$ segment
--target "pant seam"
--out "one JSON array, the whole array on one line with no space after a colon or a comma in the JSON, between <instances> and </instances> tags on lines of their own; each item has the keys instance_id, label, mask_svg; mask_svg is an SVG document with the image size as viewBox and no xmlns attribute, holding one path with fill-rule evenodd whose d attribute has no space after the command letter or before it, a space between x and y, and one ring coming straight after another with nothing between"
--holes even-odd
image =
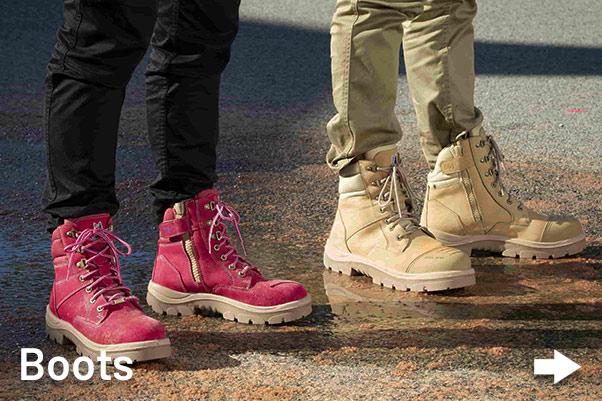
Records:
<instances>
[{"instance_id":1,"label":"pant seam","mask_svg":"<svg viewBox=\"0 0 602 401\"><path fill-rule=\"evenodd\" d=\"M349 134L351 138L349 145L342 151L345 158L349 158L349 154L355 146L355 135L350 125L349 108L349 99L351 60L351 53L353 44L354 30L355 26L359 19L359 0L353 0L352 5L355 15L355 19L351 25L349 32L349 36L345 50L345 69L344 73L345 77L344 96L345 123Z\"/></svg>"},{"instance_id":2,"label":"pant seam","mask_svg":"<svg viewBox=\"0 0 602 401\"><path fill-rule=\"evenodd\" d=\"M50 111L52 107L52 103L54 99L54 78L51 72L49 79L47 89L48 91L46 101L45 119L46 123L45 131L46 149L47 163L48 179L52 193L52 198L49 202L53 202L57 199L56 180L53 171L52 157L52 153L50 150L50 138L49 134L50 128Z\"/></svg>"},{"instance_id":3,"label":"pant seam","mask_svg":"<svg viewBox=\"0 0 602 401\"><path fill-rule=\"evenodd\" d=\"M82 0L76 0L76 13L75 17L77 22L73 36L73 40L71 44L66 49L62 57L61 62L62 71L66 71L66 59L72 49L76 47L78 40L80 28L82 24L83 19L82 4L81 6Z\"/></svg>"},{"instance_id":4,"label":"pant seam","mask_svg":"<svg viewBox=\"0 0 602 401\"><path fill-rule=\"evenodd\" d=\"M169 78L170 74L161 74L161 79L163 83L160 112L160 119L161 123L159 131L161 146L160 153L159 168L161 175L166 175L169 171L169 159L167 147L167 133L168 127L167 108L169 89ZM173 6L169 30L170 34L174 41L177 36L180 1L179 0L175 0L172 2ZM164 60L167 72L173 56L171 52L167 56L167 60ZM174 49L177 43L173 43Z\"/></svg>"},{"instance_id":5,"label":"pant seam","mask_svg":"<svg viewBox=\"0 0 602 401\"><path fill-rule=\"evenodd\" d=\"M161 105L160 110L161 125L159 130L161 143L161 155L162 160L160 160L159 165L159 169L161 170L161 174L164 175L169 171L169 161L167 147L167 136L166 132L168 124L167 113L167 104L168 100L167 98L169 90L169 83L166 77L164 83L163 93Z\"/></svg>"},{"instance_id":6,"label":"pant seam","mask_svg":"<svg viewBox=\"0 0 602 401\"><path fill-rule=\"evenodd\" d=\"M174 7L172 18L173 28L172 36L176 41L179 23L179 16L180 0L174 0L173 2L174 6L173 9ZM174 43L174 48L176 48L176 43Z\"/></svg>"},{"instance_id":7,"label":"pant seam","mask_svg":"<svg viewBox=\"0 0 602 401\"><path fill-rule=\"evenodd\" d=\"M450 92L450 88L449 57L450 36L449 27L453 6L452 2L448 3L447 17L443 26L444 34L444 44L445 54L442 58L443 76L445 77L444 82L444 91L447 103L445 109L445 117L452 126L452 133L456 127L453 108L452 99Z\"/></svg>"}]
</instances>

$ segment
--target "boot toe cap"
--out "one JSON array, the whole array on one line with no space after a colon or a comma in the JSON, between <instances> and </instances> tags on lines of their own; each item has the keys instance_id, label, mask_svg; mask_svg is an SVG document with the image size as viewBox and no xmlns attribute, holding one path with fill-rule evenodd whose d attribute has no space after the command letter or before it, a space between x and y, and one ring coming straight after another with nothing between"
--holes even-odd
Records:
<instances>
[{"instance_id":1,"label":"boot toe cap","mask_svg":"<svg viewBox=\"0 0 602 401\"><path fill-rule=\"evenodd\" d=\"M580 222L578 220L571 218L562 218L546 222L542 235L541 242L556 242L583 236L584 232Z\"/></svg>"},{"instance_id":2,"label":"boot toe cap","mask_svg":"<svg viewBox=\"0 0 602 401\"><path fill-rule=\"evenodd\" d=\"M460 250L454 248L443 246L425 253L416 258L410 266L408 270L409 273L428 273L435 272L458 271L467 271L471 269L471 261L469 255Z\"/></svg>"},{"instance_id":3,"label":"boot toe cap","mask_svg":"<svg viewBox=\"0 0 602 401\"><path fill-rule=\"evenodd\" d=\"M104 323L106 330L101 342L107 344L116 344L137 342L166 339L166 331L162 323L154 319L147 316L141 312L137 314L128 313L111 319L112 316Z\"/></svg>"},{"instance_id":4,"label":"boot toe cap","mask_svg":"<svg viewBox=\"0 0 602 401\"><path fill-rule=\"evenodd\" d=\"M308 295L307 290L299 283L293 281L283 280L264 280L256 283L249 288L233 287L234 286L222 287L215 294L222 296L253 306L275 306L301 300Z\"/></svg>"},{"instance_id":5,"label":"boot toe cap","mask_svg":"<svg viewBox=\"0 0 602 401\"><path fill-rule=\"evenodd\" d=\"M265 283L269 289L267 292L269 293L270 304L274 305L297 301L306 297L308 293L304 286L298 282L286 280L270 280Z\"/></svg>"}]
</instances>

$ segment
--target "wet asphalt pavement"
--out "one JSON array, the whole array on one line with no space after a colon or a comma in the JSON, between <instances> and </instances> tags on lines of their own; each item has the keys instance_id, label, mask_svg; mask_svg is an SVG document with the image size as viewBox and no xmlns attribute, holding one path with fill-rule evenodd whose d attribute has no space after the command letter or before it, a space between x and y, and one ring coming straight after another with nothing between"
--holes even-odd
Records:
<instances>
[{"instance_id":1,"label":"wet asphalt pavement","mask_svg":"<svg viewBox=\"0 0 602 401\"><path fill-rule=\"evenodd\" d=\"M44 155L42 123L42 88L44 69L60 19L60 0L0 3L0 44L3 50L0 77L0 208L0 399L65 399L357 400L554 399L593 400L602 398L602 180L602 122L602 6L595 0L531 2L481 2L477 25L477 103L486 116L485 127L496 136L505 153L509 170L505 181L527 205L549 214L574 213L586 227L589 245L582 255L569 259L536 261L501 259L485 253L474 257L478 286L436 295L401 293L375 287L368 278L343 276L323 270L320 253L336 203L336 178L322 163L328 144L323 127L333 111L330 96L328 25L334 1L243 0L241 29L223 85L219 173L223 198L241 211L247 250L265 274L305 282L315 301L314 314L300 323L279 327L244 326L213 317L164 318L176 353L169 360L138 365L129 383L106 383L97 378L85 385L75 381L24 383L18 381L19 347L39 347L48 355L76 356L73 350L55 346L44 339L43 317L52 277L48 239L38 207L44 179ZM131 82L121 124L117 179L122 208L116 219L116 232L131 243L137 252L124 262L124 278L142 300L151 271L156 233L148 207L150 199L145 187L155 176L145 136L143 81L140 67ZM415 192L423 194L426 173L404 78L400 70L398 114L406 135L401 144ZM555 348L583 366L581 370L554 387L550 377L533 377L533 358L551 358Z\"/></svg>"}]
</instances>

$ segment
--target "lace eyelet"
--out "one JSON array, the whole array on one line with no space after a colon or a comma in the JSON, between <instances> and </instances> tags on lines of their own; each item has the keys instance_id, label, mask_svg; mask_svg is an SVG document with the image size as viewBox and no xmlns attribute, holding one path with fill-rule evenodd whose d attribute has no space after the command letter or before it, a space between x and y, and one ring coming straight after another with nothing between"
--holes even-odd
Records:
<instances>
[{"instance_id":1,"label":"lace eyelet","mask_svg":"<svg viewBox=\"0 0 602 401\"><path fill-rule=\"evenodd\" d=\"M397 235L397 237L396 237L398 241L401 241L403 239L402 235Z\"/></svg>"},{"instance_id":2,"label":"lace eyelet","mask_svg":"<svg viewBox=\"0 0 602 401\"><path fill-rule=\"evenodd\" d=\"M96 302L96 298L91 298L89 302L90 304L94 304Z\"/></svg>"},{"instance_id":3,"label":"lace eyelet","mask_svg":"<svg viewBox=\"0 0 602 401\"><path fill-rule=\"evenodd\" d=\"M225 261L227 259L225 255L221 255L220 258L220 260Z\"/></svg>"},{"instance_id":4,"label":"lace eyelet","mask_svg":"<svg viewBox=\"0 0 602 401\"><path fill-rule=\"evenodd\" d=\"M101 306L98 306L96 309L98 313L100 313L105 309Z\"/></svg>"},{"instance_id":5,"label":"lace eyelet","mask_svg":"<svg viewBox=\"0 0 602 401\"><path fill-rule=\"evenodd\" d=\"M91 293L92 289L88 287L86 287L85 290L86 293Z\"/></svg>"},{"instance_id":6,"label":"lace eyelet","mask_svg":"<svg viewBox=\"0 0 602 401\"><path fill-rule=\"evenodd\" d=\"M82 275L79 276L79 281L82 282L86 281L85 280L84 276Z\"/></svg>"},{"instance_id":7,"label":"lace eyelet","mask_svg":"<svg viewBox=\"0 0 602 401\"><path fill-rule=\"evenodd\" d=\"M221 248L220 247L218 244L215 244L213 247L214 250L217 251Z\"/></svg>"},{"instance_id":8,"label":"lace eyelet","mask_svg":"<svg viewBox=\"0 0 602 401\"><path fill-rule=\"evenodd\" d=\"M385 212L384 208L380 207L379 210L381 214Z\"/></svg>"},{"instance_id":9,"label":"lace eyelet","mask_svg":"<svg viewBox=\"0 0 602 401\"><path fill-rule=\"evenodd\" d=\"M389 226L389 231L392 231L390 232L394 231L395 226L394 228L394 226Z\"/></svg>"},{"instance_id":10,"label":"lace eyelet","mask_svg":"<svg viewBox=\"0 0 602 401\"><path fill-rule=\"evenodd\" d=\"M77 233L77 231L75 230L71 230L67 232L66 231L66 235L71 238L75 238Z\"/></svg>"},{"instance_id":11,"label":"lace eyelet","mask_svg":"<svg viewBox=\"0 0 602 401\"><path fill-rule=\"evenodd\" d=\"M86 259L82 259L76 263L76 265L78 268L83 269L87 267L87 263Z\"/></svg>"},{"instance_id":12,"label":"lace eyelet","mask_svg":"<svg viewBox=\"0 0 602 401\"><path fill-rule=\"evenodd\" d=\"M239 271L238 274L238 276L242 278L245 277L245 273L244 273L241 271Z\"/></svg>"},{"instance_id":13,"label":"lace eyelet","mask_svg":"<svg viewBox=\"0 0 602 401\"><path fill-rule=\"evenodd\" d=\"M228 269L231 270L232 270L236 269L236 265L234 264L230 264L229 266L228 264Z\"/></svg>"}]
</instances>

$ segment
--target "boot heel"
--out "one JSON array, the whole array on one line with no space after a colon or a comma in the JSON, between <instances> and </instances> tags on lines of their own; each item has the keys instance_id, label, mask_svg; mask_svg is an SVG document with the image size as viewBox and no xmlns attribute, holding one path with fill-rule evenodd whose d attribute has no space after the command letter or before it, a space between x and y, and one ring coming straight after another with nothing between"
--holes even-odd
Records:
<instances>
[{"instance_id":1,"label":"boot heel","mask_svg":"<svg viewBox=\"0 0 602 401\"><path fill-rule=\"evenodd\" d=\"M159 314L175 316L186 316L190 315L195 314L195 310L194 303L186 304L188 303L176 303L172 304L161 301L157 296L153 295L151 288L151 284L149 282L149 288L147 292L146 300L148 304L152 309L155 313Z\"/></svg>"},{"instance_id":2,"label":"boot heel","mask_svg":"<svg viewBox=\"0 0 602 401\"><path fill-rule=\"evenodd\" d=\"M51 328L47 324L46 327L46 331L48 338L60 345L65 345L68 341L66 337L64 336L60 330Z\"/></svg>"},{"instance_id":3,"label":"boot heel","mask_svg":"<svg viewBox=\"0 0 602 401\"><path fill-rule=\"evenodd\" d=\"M335 272L341 273L350 276L354 276L361 275L361 273L351 267L348 263L342 262L338 262L331 259L324 253L324 264L325 268Z\"/></svg>"},{"instance_id":4,"label":"boot heel","mask_svg":"<svg viewBox=\"0 0 602 401\"><path fill-rule=\"evenodd\" d=\"M146 299L147 304L148 304L155 313L160 314L167 314L167 311L165 307L161 301L160 301L153 295L149 292L147 292Z\"/></svg>"}]
</instances>

